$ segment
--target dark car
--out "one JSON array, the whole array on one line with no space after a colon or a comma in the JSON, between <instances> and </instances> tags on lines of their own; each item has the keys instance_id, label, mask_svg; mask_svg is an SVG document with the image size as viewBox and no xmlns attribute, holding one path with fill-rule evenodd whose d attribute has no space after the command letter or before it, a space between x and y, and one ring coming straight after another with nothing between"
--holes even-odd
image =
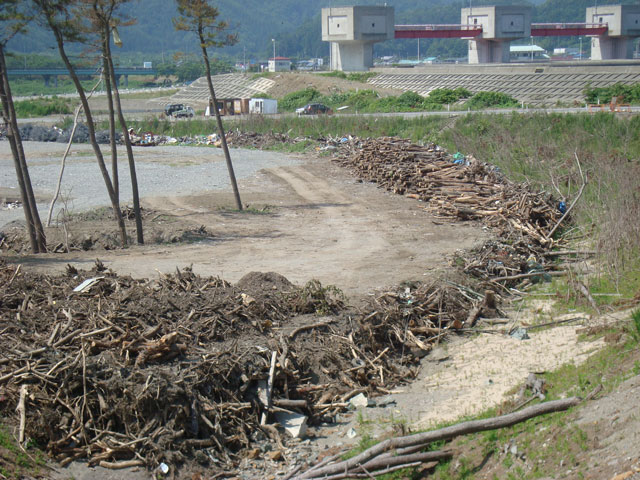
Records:
<instances>
[{"instance_id":1,"label":"dark car","mask_svg":"<svg viewBox=\"0 0 640 480\"><path fill-rule=\"evenodd\" d=\"M165 114L169 117L173 116L177 118L184 117L194 117L194 112L193 108L187 105L183 104L171 104L166 106L165 107Z\"/></svg>"},{"instance_id":2,"label":"dark car","mask_svg":"<svg viewBox=\"0 0 640 480\"><path fill-rule=\"evenodd\" d=\"M328 107L322 104L318 103L311 103L313 104L308 104L300 109L296 110L299 115L308 115L329 114L333 114L332 110Z\"/></svg>"},{"instance_id":3,"label":"dark car","mask_svg":"<svg viewBox=\"0 0 640 480\"><path fill-rule=\"evenodd\" d=\"M184 104L168 104L170 105L166 105L164 110L166 115L168 116L172 116L174 112L184 109Z\"/></svg>"}]
</instances>

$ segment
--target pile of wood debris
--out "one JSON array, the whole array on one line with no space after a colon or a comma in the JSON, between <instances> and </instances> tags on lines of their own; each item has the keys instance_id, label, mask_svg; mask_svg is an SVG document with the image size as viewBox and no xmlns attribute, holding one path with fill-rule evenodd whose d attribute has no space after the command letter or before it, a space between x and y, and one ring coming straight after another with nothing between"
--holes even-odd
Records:
<instances>
[{"instance_id":1,"label":"pile of wood debris","mask_svg":"<svg viewBox=\"0 0 640 480\"><path fill-rule=\"evenodd\" d=\"M536 192L527 184L511 182L494 166L460 154L452 155L434 144L420 145L399 138L385 137L366 140L355 138L343 143L337 161L364 180L376 183L386 190L425 202L424 208L436 218L480 221L489 227L497 239L473 252L468 252L458 257L465 271L483 279L508 281L516 275L527 274L534 268L545 270L541 265L543 254L555 244L551 233L563 215L553 197L545 192Z\"/></svg>"},{"instance_id":2,"label":"pile of wood debris","mask_svg":"<svg viewBox=\"0 0 640 480\"><path fill-rule=\"evenodd\" d=\"M118 276L98 262L91 272L79 272L70 267L65 275L52 276L23 272L20 267L0 263L0 379L0 415L13 418L18 404L20 440L33 439L63 465L79 457L110 468L137 465L155 466L162 462L178 463L200 450L228 467L237 461L240 452L262 437L278 443L285 440L276 426L279 412L299 417L311 424L332 420L357 394L377 395L416 376L418 361L445 332L470 325L469 316L492 313L483 296L462 285L436 283L410 286L378 296L363 312L346 308L340 291L312 282L300 289L278 274L248 274L234 286L218 278L203 278L186 269L151 281Z\"/></svg>"}]
</instances>

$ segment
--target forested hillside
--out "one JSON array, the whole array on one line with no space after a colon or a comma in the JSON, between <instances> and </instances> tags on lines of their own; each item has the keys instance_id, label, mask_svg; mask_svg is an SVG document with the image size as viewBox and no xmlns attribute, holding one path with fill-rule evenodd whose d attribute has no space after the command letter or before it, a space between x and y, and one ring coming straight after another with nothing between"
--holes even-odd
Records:
<instances>
[{"instance_id":1,"label":"forested hillside","mask_svg":"<svg viewBox=\"0 0 640 480\"><path fill-rule=\"evenodd\" d=\"M241 61L245 55L247 60L263 60L272 55L273 49L272 38L276 41L277 54L294 58L328 57L328 45L321 41L320 11L322 7L343 5L351 2L338 2L334 0L272 0L268 2L261 0L219 0L218 4L222 19L227 20L239 35L238 44L216 52L215 56L220 57L232 62ZM122 49L115 53L131 54L137 52L169 59L174 52L197 53L198 47L192 35L174 31L171 19L176 15L175 3L170 0L134 0L121 8L124 14L137 21L135 25L121 29L120 33L124 43ZM434 23L460 23L460 9L469 5L469 0L388 0L387 4L396 7L396 24ZM533 19L539 22L563 21L584 21L585 7L593 5L593 0L549 0L534 6ZM35 22L30 25L29 33L18 37L10 43L9 49L19 53L54 53L52 38ZM466 43L461 40L436 40L421 40L421 56L434 56L457 57L466 55ZM417 55L417 40L398 41L394 40L376 45L376 55L398 55L402 57L413 57ZM577 44L577 39L537 39L538 43L549 48L558 44ZM475 0L472 5L527 3L520 0ZM375 0L357 0L355 4L378 4L383 3Z\"/></svg>"}]
</instances>

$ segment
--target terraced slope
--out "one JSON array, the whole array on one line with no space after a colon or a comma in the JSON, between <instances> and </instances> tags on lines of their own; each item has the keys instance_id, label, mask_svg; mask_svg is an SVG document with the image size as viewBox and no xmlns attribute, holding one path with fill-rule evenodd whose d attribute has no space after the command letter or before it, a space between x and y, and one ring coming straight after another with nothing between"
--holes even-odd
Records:
<instances>
[{"instance_id":1,"label":"terraced slope","mask_svg":"<svg viewBox=\"0 0 640 480\"><path fill-rule=\"evenodd\" d=\"M482 72L474 73L465 72L439 73L382 73L368 80L373 86L408 90L424 95L437 88L452 88L463 87L474 93L482 91L498 91L508 94L517 99L534 105L553 104L559 101L563 102L584 101L583 91L586 86L599 87L608 86L616 83L631 84L640 82L640 68L635 72L624 69L601 72L595 71L588 72L586 68L576 69L572 72L569 67L558 71L546 71L535 73L535 68L529 68L529 72L511 72L499 73L498 68L494 74L485 67Z\"/></svg>"},{"instance_id":2,"label":"terraced slope","mask_svg":"<svg viewBox=\"0 0 640 480\"><path fill-rule=\"evenodd\" d=\"M249 98L261 93L267 93L271 87L276 83L272 80L264 77L254 78L250 75L237 74L214 75L212 79L217 98ZM169 98L165 103L187 103L197 106L205 106L208 102L209 94L207 82L205 77L201 77Z\"/></svg>"}]
</instances>

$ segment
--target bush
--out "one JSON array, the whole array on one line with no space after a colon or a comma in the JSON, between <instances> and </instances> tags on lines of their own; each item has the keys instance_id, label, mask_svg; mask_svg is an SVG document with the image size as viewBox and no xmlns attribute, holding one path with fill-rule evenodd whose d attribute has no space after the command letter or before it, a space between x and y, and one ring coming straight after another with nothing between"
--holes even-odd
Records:
<instances>
[{"instance_id":1,"label":"bush","mask_svg":"<svg viewBox=\"0 0 640 480\"><path fill-rule=\"evenodd\" d=\"M495 92L490 91L486 92L479 92L466 102L466 106L471 109L481 109L491 107L515 107L519 106L519 102L515 99L508 95L500 92Z\"/></svg>"},{"instance_id":2,"label":"bush","mask_svg":"<svg viewBox=\"0 0 640 480\"><path fill-rule=\"evenodd\" d=\"M279 101L278 106L281 111L292 111L298 108L302 107L308 103L316 101L322 97L319 91L313 88L306 88L306 89L290 93L286 95Z\"/></svg>"},{"instance_id":3,"label":"bush","mask_svg":"<svg viewBox=\"0 0 640 480\"><path fill-rule=\"evenodd\" d=\"M468 90L462 87L459 87L455 89L436 89L430 92L428 96L428 100L432 103L443 105L446 104L452 104L462 99L471 97L472 93Z\"/></svg>"},{"instance_id":4,"label":"bush","mask_svg":"<svg viewBox=\"0 0 640 480\"><path fill-rule=\"evenodd\" d=\"M50 98L41 98L30 100L18 101L14 103L16 114L19 118L24 118L41 117L56 114L72 114L71 100L54 96Z\"/></svg>"},{"instance_id":5,"label":"bush","mask_svg":"<svg viewBox=\"0 0 640 480\"><path fill-rule=\"evenodd\" d=\"M627 103L640 103L640 82L633 85L627 85L618 83L607 87L600 87L592 88L588 86L584 89L585 101L588 103L594 103L598 102L605 103L609 103L613 97L618 97L618 103L624 102Z\"/></svg>"}]
</instances>

